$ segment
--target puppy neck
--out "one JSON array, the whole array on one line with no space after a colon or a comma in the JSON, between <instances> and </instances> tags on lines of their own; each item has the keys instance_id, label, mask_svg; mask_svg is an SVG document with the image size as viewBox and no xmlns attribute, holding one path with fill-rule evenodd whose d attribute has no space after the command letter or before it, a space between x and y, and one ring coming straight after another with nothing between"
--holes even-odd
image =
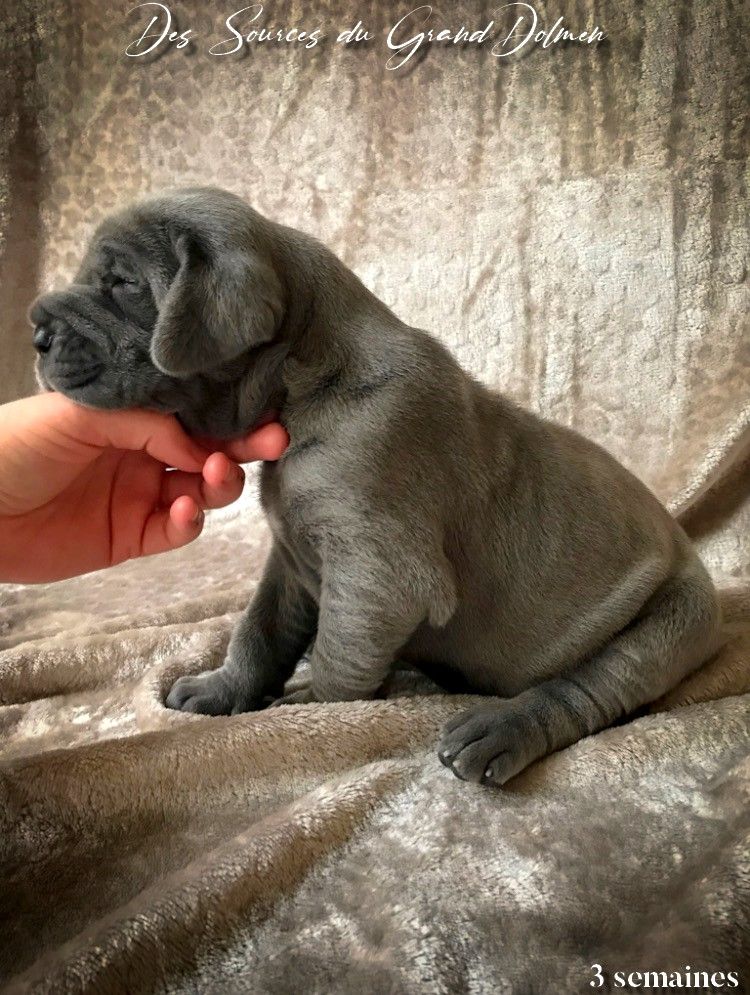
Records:
<instances>
[{"instance_id":1,"label":"puppy neck","mask_svg":"<svg viewBox=\"0 0 750 995\"><path fill-rule=\"evenodd\" d=\"M283 406L285 394L282 375L283 364L288 352L288 344L282 341L259 347L227 369L215 374L205 374L197 378L191 400L176 414L189 433L223 439L240 436L263 422L270 412L277 411Z\"/></svg>"}]
</instances>

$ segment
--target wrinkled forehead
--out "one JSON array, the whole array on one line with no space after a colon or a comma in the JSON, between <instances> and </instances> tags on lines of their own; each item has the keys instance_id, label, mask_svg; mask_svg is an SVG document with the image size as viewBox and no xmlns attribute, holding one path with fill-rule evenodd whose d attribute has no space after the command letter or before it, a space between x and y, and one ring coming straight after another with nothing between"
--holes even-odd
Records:
<instances>
[{"instance_id":1,"label":"wrinkled forehead","mask_svg":"<svg viewBox=\"0 0 750 995\"><path fill-rule=\"evenodd\" d=\"M163 219L150 212L131 211L109 217L100 224L91 239L74 281L78 283L86 283L109 273L128 278L144 277L157 289L166 290L177 270L177 261L169 228Z\"/></svg>"},{"instance_id":2,"label":"wrinkled forehead","mask_svg":"<svg viewBox=\"0 0 750 995\"><path fill-rule=\"evenodd\" d=\"M180 267L176 247L181 235L190 234L193 245L199 247L209 259L223 250L238 248L260 251L267 245L266 221L239 198L227 192L212 188L192 188L149 198L107 217L95 231L75 282L89 282L103 271L128 267L149 281L157 298L165 291ZM127 271L117 275L130 276Z\"/></svg>"}]
</instances>

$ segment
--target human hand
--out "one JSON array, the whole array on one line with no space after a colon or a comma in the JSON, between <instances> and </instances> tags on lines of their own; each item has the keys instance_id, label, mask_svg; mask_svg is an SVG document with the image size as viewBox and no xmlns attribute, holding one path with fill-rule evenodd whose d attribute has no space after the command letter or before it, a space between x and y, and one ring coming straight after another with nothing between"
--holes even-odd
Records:
<instances>
[{"instance_id":1,"label":"human hand","mask_svg":"<svg viewBox=\"0 0 750 995\"><path fill-rule=\"evenodd\" d=\"M238 440L220 444L221 451L211 452L186 435L174 417L147 411L104 411L81 407L58 393L46 393L0 406L0 581L27 583L58 580L112 565L128 559L168 551L194 540L202 530L204 509L222 507L237 499L242 490L244 473L236 461L278 460L289 442L284 428L272 422Z\"/></svg>"}]
</instances>

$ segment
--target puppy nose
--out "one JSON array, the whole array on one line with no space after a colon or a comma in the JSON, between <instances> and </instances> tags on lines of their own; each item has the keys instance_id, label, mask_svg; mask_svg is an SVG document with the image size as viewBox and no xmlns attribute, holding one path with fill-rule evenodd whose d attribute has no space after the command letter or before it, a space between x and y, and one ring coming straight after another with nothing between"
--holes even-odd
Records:
<instances>
[{"instance_id":1,"label":"puppy nose","mask_svg":"<svg viewBox=\"0 0 750 995\"><path fill-rule=\"evenodd\" d=\"M49 326L41 324L37 326L34 331L33 338L33 342L35 347L39 353L47 353L50 349L54 336L54 332Z\"/></svg>"}]
</instances>

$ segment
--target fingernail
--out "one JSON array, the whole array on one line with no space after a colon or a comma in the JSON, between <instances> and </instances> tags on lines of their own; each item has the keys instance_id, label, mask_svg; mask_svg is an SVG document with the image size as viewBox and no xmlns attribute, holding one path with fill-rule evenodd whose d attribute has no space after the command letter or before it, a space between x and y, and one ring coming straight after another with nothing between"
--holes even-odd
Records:
<instances>
[{"instance_id":1,"label":"fingernail","mask_svg":"<svg viewBox=\"0 0 750 995\"><path fill-rule=\"evenodd\" d=\"M241 479L243 472L241 468L235 463L230 461L228 468L224 477L224 483L234 479Z\"/></svg>"},{"instance_id":2,"label":"fingernail","mask_svg":"<svg viewBox=\"0 0 750 995\"><path fill-rule=\"evenodd\" d=\"M196 525L202 524L204 517L204 512L199 509L196 513L191 520L191 524Z\"/></svg>"}]
</instances>

